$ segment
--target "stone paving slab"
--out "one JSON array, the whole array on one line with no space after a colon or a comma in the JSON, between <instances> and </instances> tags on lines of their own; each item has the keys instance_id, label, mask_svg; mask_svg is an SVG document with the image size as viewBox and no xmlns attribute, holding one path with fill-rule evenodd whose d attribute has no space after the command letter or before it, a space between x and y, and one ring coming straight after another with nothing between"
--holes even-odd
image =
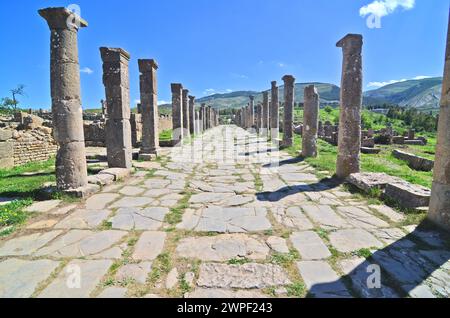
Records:
<instances>
[{"instance_id":1,"label":"stone paving slab","mask_svg":"<svg viewBox=\"0 0 450 318\"><path fill-rule=\"evenodd\" d=\"M340 252L344 253L353 252L365 248L371 249L372 248L380 248L384 245L371 234L363 229L342 229L344 230L339 230L330 234L329 238L332 245Z\"/></svg>"},{"instance_id":2,"label":"stone paving slab","mask_svg":"<svg viewBox=\"0 0 450 318\"><path fill-rule=\"evenodd\" d=\"M142 209L136 208L120 208L113 217L109 220L111 223L113 229L126 230L158 230L162 225L166 214L169 213L169 209L162 207L153 207L151 208Z\"/></svg>"},{"instance_id":3,"label":"stone paving slab","mask_svg":"<svg viewBox=\"0 0 450 318\"><path fill-rule=\"evenodd\" d=\"M56 224L55 228L60 229L92 229L98 227L112 212L108 210L82 210L78 210L72 213L57 224Z\"/></svg>"},{"instance_id":4,"label":"stone paving slab","mask_svg":"<svg viewBox=\"0 0 450 318\"><path fill-rule=\"evenodd\" d=\"M162 252L164 245L165 240L167 236L165 232L147 231L142 234L136 244L132 258L135 260L154 260Z\"/></svg>"},{"instance_id":5,"label":"stone paving slab","mask_svg":"<svg viewBox=\"0 0 450 318\"><path fill-rule=\"evenodd\" d=\"M325 259L331 256L330 252L318 234L312 231L307 231L303 232L295 232L291 235L290 239L295 249L297 249L301 256L302 260L318 260Z\"/></svg>"},{"instance_id":6,"label":"stone paving slab","mask_svg":"<svg viewBox=\"0 0 450 318\"><path fill-rule=\"evenodd\" d=\"M12 239L4 243L0 248L0 256L15 256L30 255L34 252L54 239L63 232L59 230L42 233L36 233Z\"/></svg>"},{"instance_id":7,"label":"stone paving slab","mask_svg":"<svg viewBox=\"0 0 450 318\"><path fill-rule=\"evenodd\" d=\"M89 297L113 263L111 260L74 260L69 263L61 272L38 296L40 298L85 298Z\"/></svg>"},{"instance_id":8,"label":"stone paving slab","mask_svg":"<svg viewBox=\"0 0 450 318\"><path fill-rule=\"evenodd\" d=\"M14 259L8 259L0 262L0 298L26 298L31 297L39 283L44 282L58 266L60 262L49 260L38 260L30 261L12 258Z\"/></svg>"},{"instance_id":9,"label":"stone paving slab","mask_svg":"<svg viewBox=\"0 0 450 318\"><path fill-rule=\"evenodd\" d=\"M325 229L329 229L348 228L352 226L342 218L335 212L333 210L330 206L324 205L306 205L302 206L302 210L315 222Z\"/></svg>"}]
</instances>

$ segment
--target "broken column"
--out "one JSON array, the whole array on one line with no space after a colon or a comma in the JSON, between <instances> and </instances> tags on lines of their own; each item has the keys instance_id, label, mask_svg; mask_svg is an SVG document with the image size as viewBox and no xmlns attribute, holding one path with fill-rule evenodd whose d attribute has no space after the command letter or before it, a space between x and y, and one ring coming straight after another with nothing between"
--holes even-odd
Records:
<instances>
[{"instance_id":1,"label":"broken column","mask_svg":"<svg viewBox=\"0 0 450 318\"><path fill-rule=\"evenodd\" d=\"M263 92L263 96L262 113L262 132L263 136L267 136L269 127L269 95L268 91L264 91L266 92Z\"/></svg>"},{"instance_id":2,"label":"broken column","mask_svg":"<svg viewBox=\"0 0 450 318\"><path fill-rule=\"evenodd\" d=\"M304 118L302 138L302 157L316 157L317 155L318 122L318 116L319 112L320 102L319 96L316 88L314 85L312 85L305 87L304 94Z\"/></svg>"},{"instance_id":3,"label":"broken column","mask_svg":"<svg viewBox=\"0 0 450 318\"><path fill-rule=\"evenodd\" d=\"M157 80L156 73L158 66L155 60L151 59L138 60L140 75L140 91L142 119L142 139L139 157L142 160L150 160L158 155L159 143L159 117L157 101Z\"/></svg>"},{"instance_id":4,"label":"broken column","mask_svg":"<svg viewBox=\"0 0 450 318\"><path fill-rule=\"evenodd\" d=\"M55 165L57 188L64 191L85 187L87 183L87 171L80 89L80 77L78 55L77 33L80 27L87 27L87 22L65 8L48 8L39 10L39 14L46 20L51 31L50 60L51 86L52 109L54 133L54 137L58 145ZM67 22L73 17L80 23L71 24Z\"/></svg>"},{"instance_id":5,"label":"broken column","mask_svg":"<svg viewBox=\"0 0 450 318\"><path fill-rule=\"evenodd\" d=\"M103 85L104 83L109 116L106 122L106 141L108 165L111 168L121 168L132 169L132 145L130 116L129 83L128 64L130 57L129 53L120 48L110 48L102 47L100 50L103 63Z\"/></svg>"},{"instance_id":6,"label":"broken column","mask_svg":"<svg viewBox=\"0 0 450 318\"><path fill-rule=\"evenodd\" d=\"M282 79L284 82L284 114L283 131L284 135L283 140L283 147L289 147L293 145L293 114L294 100L295 78L291 75L285 75Z\"/></svg>"},{"instance_id":7,"label":"broken column","mask_svg":"<svg viewBox=\"0 0 450 318\"><path fill-rule=\"evenodd\" d=\"M182 93L183 89L182 84L176 83L171 84L172 100L172 111L173 133L172 140L174 146L181 146L183 138L183 112Z\"/></svg>"},{"instance_id":8,"label":"broken column","mask_svg":"<svg viewBox=\"0 0 450 318\"><path fill-rule=\"evenodd\" d=\"M275 141L279 136L279 93L276 81L272 81L271 84L271 100L269 116L270 124L270 128L271 134L270 134L272 141Z\"/></svg>"},{"instance_id":9,"label":"broken column","mask_svg":"<svg viewBox=\"0 0 450 318\"><path fill-rule=\"evenodd\" d=\"M190 137L190 123L189 118L190 120L189 109L189 90L185 89L183 89L182 93L183 113L183 126L184 130L183 135L185 137Z\"/></svg>"},{"instance_id":10,"label":"broken column","mask_svg":"<svg viewBox=\"0 0 450 318\"><path fill-rule=\"evenodd\" d=\"M437 142L434 169L434 174L429 211L428 218L435 223L450 232L450 20L447 38L447 46L445 58L445 66L439 117Z\"/></svg>"},{"instance_id":11,"label":"broken column","mask_svg":"<svg viewBox=\"0 0 450 318\"><path fill-rule=\"evenodd\" d=\"M363 40L361 35L355 34L348 34L337 43L337 47L341 47L343 51L343 59L340 102L340 115L338 139L338 150L336 174L339 178L344 178L352 174L360 171L360 167L359 162L360 158L361 136L361 117L362 95L362 50Z\"/></svg>"},{"instance_id":12,"label":"broken column","mask_svg":"<svg viewBox=\"0 0 450 318\"><path fill-rule=\"evenodd\" d=\"M196 121L195 118L195 97L193 96L188 96L189 100L189 130L191 135L193 135L196 133L195 128Z\"/></svg>"}]
</instances>

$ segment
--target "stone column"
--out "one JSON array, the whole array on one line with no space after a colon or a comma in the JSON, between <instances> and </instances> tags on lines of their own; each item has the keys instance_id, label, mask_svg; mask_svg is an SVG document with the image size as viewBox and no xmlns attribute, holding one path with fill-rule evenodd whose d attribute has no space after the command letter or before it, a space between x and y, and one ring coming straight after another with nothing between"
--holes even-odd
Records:
<instances>
[{"instance_id":1,"label":"stone column","mask_svg":"<svg viewBox=\"0 0 450 318\"><path fill-rule=\"evenodd\" d=\"M341 47L343 51L343 59L340 102L340 115L338 139L338 151L336 173L337 177L344 178L352 174L360 171L360 167L359 163L360 159L361 135L361 117L362 95L362 50L363 40L361 35L353 34L348 34L337 43L337 47Z\"/></svg>"},{"instance_id":2,"label":"stone column","mask_svg":"<svg viewBox=\"0 0 450 318\"><path fill-rule=\"evenodd\" d=\"M271 84L271 98L270 111L269 113L271 137L272 141L278 139L279 135L279 93L276 81L272 81Z\"/></svg>"},{"instance_id":3,"label":"stone column","mask_svg":"<svg viewBox=\"0 0 450 318\"><path fill-rule=\"evenodd\" d=\"M447 44L445 59L445 64L440 111L439 116L438 131L435 161L434 168L434 174L429 211L428 218L435 223L450 232L450 20L449 25L447 39Z\"/></svg>"},{"instance_id":4,"label":"stone column","mask_svg":"<svg viewBox=\"0 0 450 318\"><path fill-rule=\"evenodd\" d=\"M172 110L173 132L173 136L172 138L174 146L181 146L182 141L184 136L183 133L183 109L182 94L183 88L181 84L177 83L171 84L172 100Z\"/></svg>"},{"instance_id":5,"label":"stone column","mask_svg":"<svg viewBox=\"0 0 450 318\"><path fill-rule=\"evenodd\" d=\"M262 126L262 108L261 104L258 104L256 107L256 112L255 110L256 118L256 129L258 134L261 134Z\"/></svg>"},{"instance_id":6,"label":"stone column","mask_svg":"<svg viewBox=\"0 0 450 318\"><path fill-rule=\"evenodd\" d=\"M159 145L159 117L157 99L157 78L156 73L158 66L155 60L151 59L138 60L140 75L140 91L142 118L142 140L139 158L142 160L150 160L158 155Z\"/></svg>"},{"instance_id":7,"label":"stone column","mask_svg":"<svg viewBox=\"0 0 450 318\"><path fill-rule=\"evenodd\" d=\"M78 55L78 44L77 33L80 27L87 27L87 22L76 16L65 8L48 8L39 10L39 14L46 20L51 32L50 58L51 90L54 137L58 145L58 149L56 157L56 175L57 189L65 191L85 187L87 183L87 171L83 124L80 87L80 79ZM79 26L68 24L70 17L75 17L80 22Z\"/></svg>"},{"instance_id":8,"label":"stone column","mask_svg":"<svg viewBox=\"0 0 450 318\"><path fill-rule=\"evenodd\" d=\"M132 143L130 117L129 82L128 65L130 57L129 53L122 49L118 48L110 48L102 47L100 50L103 63L103 81L108 108L109 115L106 124L106 141L108 165L111 168L121 168L132 169Z\"/></svg>"},{"instance_id":9,"label":"stone column","mask_svg":"<svg viewBox=\"0 0 450 318\"><path fill-rule=\"evenodd\" d=\"M317 155L318 122L318 118L320 103L319 95L315 86L311 85L304 88L304 118L302 138L302 157L316 157Z\"/></svg>"},{"instance_id":10,"label":"stone column","mask_svg":"<svg viewBox=\"0 0 450 318\"><path fill-rule=\"evenodd\" d=\"M185 89L183 89L182 93L183 113L183 127L184 129L183 136L189 138L190 136L189 132L190 130L190 122L189 117L190 119L189 110L189 90Z\"/></svg>"},{"instance_id":11,"label":"stone column","mask_svg":"<svg viewBox=\"0 0 450 318\"><path fill-rule=\"evenodd\" d=\"M295 78L290 75L285 75L282 79L284 82L284 118L283 127L284 125L283 131L284 135L283 140L283 147L289 147L293 145L293 112L295 89Z\"/></svg>"},{"instance_id":12,"label":"stone column","mask_svg":"<svg viewBox=\"0 0 450 318\"><path fill-rule=\"evenodd\" d=\"M199 111L195 111L195 126L194 124L195 130L195 134L197 134L197 135L201 133L200 120L200 116Z\"/></svg>"},{"instance_id":13,"label":"stone column","mask_svg":"<svg viewBox=\"0 0 450 318\"><path fill-rule=\"evenodd\" d=\"M189 130L191 135L195 134L195 123L196 125L195 116L195 97L193 96L188 96L189 100Z\"/></svg>"},{"instance_id":14,"label":"stone column","mask_svg":"<svg viewBox=\"0 0 450 318\"><path fill-rule=\"evenodd\" d=\"M255 115L254 106L254 96L249 96L250 100L249 107L248 127L248 128L252 128L254 126L255 122Z\"/></svg>"},{"instance_id":15,"label":"stone column","mask_svg":"<svg viewBox=\"0 0 450 318\"><path fill-rule=\"evenodd\" d=\"M263 91L263 95L262 114L262 134L265 136L267 136L269 127L269 94L266 90L264 93Z\"/></svg>"},{"instance_id":16,"label":"stone column","mask_svg":"<svg viewBox=\"0 0 450 318\"><path fill-rule=\"evenodd\" d=\"M203 102L203 104L201 104L200 112L201 122L201 130L203 133L206 129L206 106Z\"/></svg>"}]
</instances>

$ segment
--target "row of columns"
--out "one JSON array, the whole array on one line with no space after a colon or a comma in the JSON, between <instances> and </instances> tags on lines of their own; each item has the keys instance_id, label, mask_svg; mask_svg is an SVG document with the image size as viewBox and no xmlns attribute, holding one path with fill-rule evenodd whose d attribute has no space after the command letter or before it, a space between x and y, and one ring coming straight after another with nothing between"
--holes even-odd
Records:
<instances>
[{"instance_id":1,"label":"row of columns","mask_svg":"<svg viewBox=\"0 0 450 318\"><path fill-rule=\"evenodd\" d=\"M172 141L174 145L182 145L182 141L185 139L189 139L192 134L199 134L218 125L218 112L210 106L206 106L206 104L202 104L198 111L195 107L195 97L189 95L189 91L183 88L183 85L179 83L171 83L172 101L172 109L173 131Z\"/></svg>"}]
</instances>

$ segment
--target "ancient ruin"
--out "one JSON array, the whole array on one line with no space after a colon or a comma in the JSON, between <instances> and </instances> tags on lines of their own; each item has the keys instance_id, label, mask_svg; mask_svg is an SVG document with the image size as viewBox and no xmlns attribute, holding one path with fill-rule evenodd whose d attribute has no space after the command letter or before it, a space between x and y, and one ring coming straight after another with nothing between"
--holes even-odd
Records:
<instances>
[{"instance_id":1,"label":"ancient ruin","mask_svg":"<svg viewBox=\"0 0 450 318\"><path fill-rule=\"evenodd\" d=\"M190 137L190 117L189 94L189 90L187 89L183 89L182 92L182 101L183 105L182 109L183 113L183 137L189 139Z\"/></svg>"},{"instance_id":2,"label":"ancient ruin","mask_svg":"<svg viewBox=\"0 0 450 318\"><path fill-rule=\"evenodd\" d=\"M283 132L283 138L282 145L285 147L289 147L293 145L293 110L294 106L295 78L291 75L285 75L282 79L284 82L284 109Z\"/></svg>"},{"instance_id":3,"label":"ancient ruin","mask_svg":"<svg viewBox=\"0 0 450 318\"><path fill-rule=\"evenodd\" d=\"M362 96L362 49L363 41L361 35L353 34L348 34L336 44L337 47L341 47L343 51L343 61L341 87L340 108L339 135L337 164L336 169L336 175L340 178L344 178L353 173L359 172L360 168L359 164L361 141L361 118Z\"/></svg>"},{"instance_id":4,"label":"ancient ruin","mask_svg":"<svg viewBox=\"0 0 450 318\"><path fill-rule=\"evenodd\" d=\"M50 60L52 110L54 130L54 137L58 146L56 161L56 169L57 187L61 190L70 190L85 187L87 183L87 168L85 158L84 134L81 104L80 81L77 34L80 27L87 27L87 22L78 17L79 25L67 24L69 17L72 13L65 8L49 8L47 9L39 10L39 14L46 20L51 31Z\"/></svg>"},{"instance_id":5,"label":"ancient ruin","mask_svg":"<svg viewBox=\"0 0 450 318\"><path fill-rule=\"evenodd\" d=\"M272 81L271 84L271 100L269 116L270 118L270 122L271 140L273 141L278 140L279 136L279 93L276 81Z\"/></svg>"},{"instance_id":6,"label":"ancient ruin","mask_svg":"<svg viewBox=\"0 0 450 318\"><path fill-rule=\"evenodd\" d=\"M303 157L316 157L317 155L318 122L319 109L320 105L320 100L319 95L315 86L312 85L305 88L304 93L304 119L302 145L302 151L301 153Z\"/></svg>"},{"instance_id":7,"label":"ancient ruin","mask_svg":"<svg viewBox=\"0 0 450 318\"><path fill-rule=\"evenodd\" d=\"M108 117L106 123L106 143L108 162L109 168L119 168L132 169L132 153L131 130L130 117L131 117L129 93L129 82L128 65L130 57L129 53L120 48L110 48L102 47L100 50L103 63L103 80L108 110Z\"/></svg>"},{"instance_id":8,"label":"ancient ruin","mask_svg":"<svg viewBox=\"0 0 450 318\"><path fill-rule=\"evenodd\" d=\"M183 126L184 128L183 121L184 117L183 112L183 102L182 98L183 92L183 88L181 84L176 83L171 85L172 97L172 108L173 130L173 136L172 140L174 145L180 145L183 139L184 135Z\"/></svg>"}]
</instances>

